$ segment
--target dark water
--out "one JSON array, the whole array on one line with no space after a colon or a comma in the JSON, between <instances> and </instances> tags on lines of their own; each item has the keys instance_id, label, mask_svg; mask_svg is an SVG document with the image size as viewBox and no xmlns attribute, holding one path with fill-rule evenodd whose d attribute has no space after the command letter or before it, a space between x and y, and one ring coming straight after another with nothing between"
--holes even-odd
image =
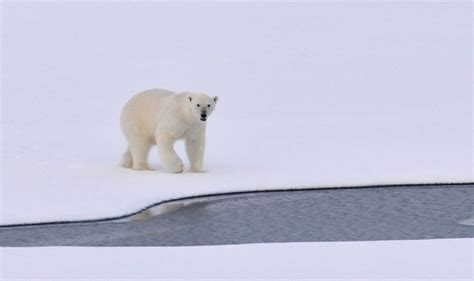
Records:
<instances>
[{"instance_id":1,"label":"dark water","mask_svg":"<svg viewBox=\"0 0 474 281\"><path fill-rule=\"evenodd\" d=\"M474 185L450 186L371 188L319 190L305 191L264 193L232 196L188 205L173 212L156 216L146 220L123 222L96 223L53 226L36 226L0 229L0 246L175 246L283 242L318 241L353 241L452 238L474 237L474 226L464 225L458 222L474 218Z\"/></svg>"}]
</instances>

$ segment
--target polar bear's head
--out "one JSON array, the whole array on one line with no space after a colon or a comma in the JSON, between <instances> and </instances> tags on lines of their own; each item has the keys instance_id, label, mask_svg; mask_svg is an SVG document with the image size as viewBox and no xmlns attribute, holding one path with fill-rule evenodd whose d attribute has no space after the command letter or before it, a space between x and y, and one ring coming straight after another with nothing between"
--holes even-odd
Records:
<instances>
[{"instance_id":1,"label":"polar bear's head","mask_svg":"<svg viewBox=\"0 0 474 281\"><path fill-rule=\"evenodd\" d=\"M217 96L213 97L203 94L188 94L188 99L191 110L194 116L200 120L200 121L205 122L214 110L217 102L218 98Z\"/></svg>"}]
</instances>

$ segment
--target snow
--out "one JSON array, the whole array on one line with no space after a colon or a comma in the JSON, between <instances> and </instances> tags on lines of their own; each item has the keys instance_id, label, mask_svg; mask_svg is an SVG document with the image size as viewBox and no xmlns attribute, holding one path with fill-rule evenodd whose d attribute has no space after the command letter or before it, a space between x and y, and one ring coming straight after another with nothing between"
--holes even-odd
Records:
<instances>
[{"instance_id":1,"label":"snow","mask_svg":"<svg viewBox=\"0 0 474 281\"><path fill-rule=\"evenodd\" d=\"M382 241L360 242L279 243L216 246L186 247L125 247L113 248L63 247L29 248L1 248L3 269L0 273L2 280L17 278L37 278L66 280L80 278L87 280L108 280L117 278L126 279L135 279L157 278L170 279L174 278L207 280L222 278L235 280L247 278L256 279L273 279L294 280L300 278L338 280L346 279L397 280L419 280L423 279L470 280L474 277L473 264L474 239L442 239L434 240Z\"/></svg>"},{"instance_id":2,"label":"snow","mask_svg":"<svg viewBox=\"0 0 474 281\"><path fill-rule=\"evenodd\" d=\"M398 183L454 182L472 181L472 150L471 3L377 3L371 2L349 3L126 3L122 2L52 3L2 2L2 153L1 224L99 218L129 213L161 200L199 194L244 190ZM123 169L117 165L125 145L119 126L119 114L124 103L137 91L157 87L178 91L192 90L220 96L219 104L208 125L208 143L205 160L206 173L171 175L163 173L154 149L150 160L155 171L140 172ZM177 143L178 153L186 160L182 143Z\"/></svg>"}]
</instances>

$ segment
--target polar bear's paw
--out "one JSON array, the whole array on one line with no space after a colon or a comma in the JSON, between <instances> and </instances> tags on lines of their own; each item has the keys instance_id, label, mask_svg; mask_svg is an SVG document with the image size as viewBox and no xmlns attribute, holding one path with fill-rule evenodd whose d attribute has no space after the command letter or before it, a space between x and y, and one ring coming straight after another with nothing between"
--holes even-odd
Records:
<instances>
[{"instance_id":1,"label":"polar bear's paw","mask_svg":"<svg viewBox=\"0 0 474 281\"><path fill-rule=\"evenodd\" d=\"M166 170L170 173L179 173L183 172L184 168L184 166L181 160L179 159L177 159L166 165L165 166Z\"/></svg>"},{"instance_id":2,"label":"polar bear's paw","mask_svg":"<svg viewBox=\"0 0 474 281\"><path fill-rule=\"evenodd\" d=\"M179 164L175 166L170 169L169 170L170 173L182 173L184 169L184 167L182 163L179 163Z\"/></svg>"},{"instance_id":3,"label":"polar bear's paw","mask_svg":"<svg viewBox=\"0 0 474 281\"><path fill-rule=\"evenodd\" d=\"M132 168L132 161L126 161L122 160L120 164L122 167L127 168Z\"/></svg>"},{"instance_id":4,"label":"polar bear's paw","mask_svg":"<svg viewBox=\"0 0 474 281\"><path fill-rule=\"evenodd\" d=\"M133 163L132 169L137 170L141 170L141 171L145 170L149 170L148 164L146 163L136 163L138 164Z\"/></svg>"},{"instance_id":5,"label":"polar bear's paw","mask_svg":"<svg viewBox=\"0 0 474 281\"><path fill-rule=\"evenodd\" d=\"M191 168L190 171L194 173L205 173L206 171L204 169L200 168Z\"/></svg>"}]
</instances>

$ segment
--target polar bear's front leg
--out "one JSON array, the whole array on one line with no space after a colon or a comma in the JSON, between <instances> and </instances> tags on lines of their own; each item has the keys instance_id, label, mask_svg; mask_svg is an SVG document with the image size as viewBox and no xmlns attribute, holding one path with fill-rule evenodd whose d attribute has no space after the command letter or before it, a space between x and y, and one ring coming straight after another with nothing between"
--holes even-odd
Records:
<instances>
[{"instance_id":1,"label":"polar bear's front leg","mask_svg":"<svg viewBox=\"0 0 474 281\"><path fill-rule=\"evenodd\" d=\"M181 160L175 151L173 146L175 141L175 139L168 135L164 134L156 133L156 140L157 146L159 153L160 161L167 171L171 173L181 173L183 170L183 164Z\"/></svg>"},{"instance_id":2,"label":"polar bear's front leg","mask_svg":"<svg viewBox=\"0 0 474 281\"><path fill-rule=\"evenodd\" d=\"M186 138L185 143L186 141L186 150L189 160L191 168L191 171L198 172L203 172L203 161L205 146L205 137L203 133L196 138Z\"/></svg>"}]
</instances>

